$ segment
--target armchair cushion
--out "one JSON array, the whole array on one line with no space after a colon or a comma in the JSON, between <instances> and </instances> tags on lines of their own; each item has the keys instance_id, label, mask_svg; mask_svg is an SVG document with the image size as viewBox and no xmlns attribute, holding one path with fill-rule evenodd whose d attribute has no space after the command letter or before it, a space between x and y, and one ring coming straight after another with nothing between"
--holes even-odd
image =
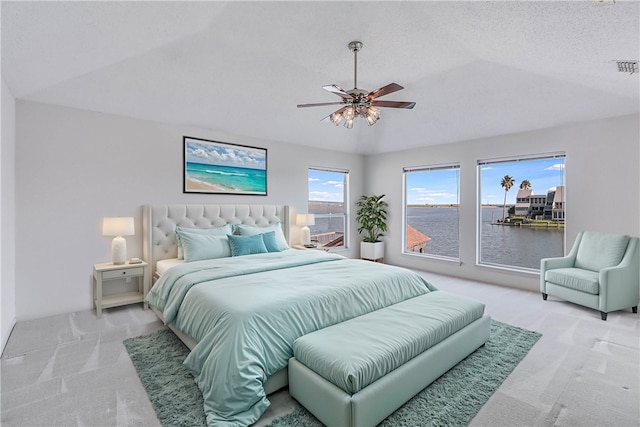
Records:
<instances>
[{"instance_id":1,"label":"armchair cushion","mask_svg":"<svg viewBox=\"0 0 640 427\"><path fill-rule=\"evenodd\" d=\"M589 270L597 273L601 269L618 265L621 261L627 248L630 238L628 235L621 235L593 232L584 232L577 252L575 264L576 268Z\"/></svg>"},{"instance_id":2,"label":"armchair cushion","mask_svg":"<svg viewBox=\"0 0 640 427\"><path fill-rule=\"evenodd\" d=\"M595 295L599 295L599 273L587 270L576 268L559 268L557 269L549 270L544 273L546 282L552 283L583 292Z\"/></svg>"}]
</instances>

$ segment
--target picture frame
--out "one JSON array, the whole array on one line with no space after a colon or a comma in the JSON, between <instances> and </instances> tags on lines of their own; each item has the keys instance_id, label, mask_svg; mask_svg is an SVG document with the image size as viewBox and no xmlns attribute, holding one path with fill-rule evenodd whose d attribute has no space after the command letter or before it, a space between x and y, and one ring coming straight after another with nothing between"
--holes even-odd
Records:
<instances>
[{"instance_id":1,"label":"picture frame","mask_svg":"<svg viewBox=\"0 0 640 427\"><path fill-rule=\"evenodd\" d=\"M183 193L223 194L238 195L267 195L267 148L262 148L183 136Z\"/></svg>"}]
</instances>

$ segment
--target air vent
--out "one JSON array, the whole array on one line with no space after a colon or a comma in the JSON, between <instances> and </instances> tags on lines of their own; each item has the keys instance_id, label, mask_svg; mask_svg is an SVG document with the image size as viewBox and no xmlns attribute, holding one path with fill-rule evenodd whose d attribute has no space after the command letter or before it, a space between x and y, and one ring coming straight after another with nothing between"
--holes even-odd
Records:
<instances>
[{"instance_id":1,"label":"air vent","mask_svg":"<svg viewBox=\"0 0 640 427\"><path fill-rule=\"evenodd\" d=\"M619 61L614 61L617 63L618 71L626 73L633 74L638 72L638 61L632 60L627 60L623 61L621 60L617 60Z\"/></svg>"}]
</instances>

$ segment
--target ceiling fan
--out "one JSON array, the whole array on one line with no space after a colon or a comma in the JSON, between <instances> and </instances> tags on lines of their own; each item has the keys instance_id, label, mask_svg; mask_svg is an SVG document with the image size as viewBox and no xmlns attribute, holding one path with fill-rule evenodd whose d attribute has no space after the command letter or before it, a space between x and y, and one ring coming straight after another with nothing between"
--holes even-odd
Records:
<instances>
[{"instance_id":1,"label":"ceiling fan","mask_svg":"<svg viewBox=\"0 0 640 427\"><path fill-rule=\"evenodd\" d=\"M343 105L343 107L321 120L324 121L329 121L338 126L344 118L345 128L352 128L355 118L359 116L365 119L370 127L380 119L380 113L377 107L411 109L415 106L415 102L385 101L376 100L378 98L403 89L403 87L395 83L392 83L370 92L357 88L357 54L363 46L363 43L359 41L353 41L348 44L348 48L354 53L354 88L350 90L346 91L336 84L323 86L324 89L341 97L343 101L337 102L318 103L310 104L301 104L297 105L298 108L331 105Z\"/></svg>"}]
</instances>

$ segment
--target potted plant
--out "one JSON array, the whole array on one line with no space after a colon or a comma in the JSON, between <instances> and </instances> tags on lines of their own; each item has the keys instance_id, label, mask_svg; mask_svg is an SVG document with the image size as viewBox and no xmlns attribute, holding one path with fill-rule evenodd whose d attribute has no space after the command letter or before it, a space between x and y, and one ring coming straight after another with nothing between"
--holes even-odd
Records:
<instances>
[{"instance_id":1,"label":"potted plant","mask_svg":"<svg viewBox=\"0 0 640 427\"><path fill-rule=\"evenodd\" d=\"M364 236L361 245L361 258L373 260L384 258L384 242L380 240L387 228L386 222L388 205L386 201L382 200L386 195L381 195L361 196L356 203L358 209L356 213L356 220L359 225L358 232Z\"/></svg>"}]
</instances>

